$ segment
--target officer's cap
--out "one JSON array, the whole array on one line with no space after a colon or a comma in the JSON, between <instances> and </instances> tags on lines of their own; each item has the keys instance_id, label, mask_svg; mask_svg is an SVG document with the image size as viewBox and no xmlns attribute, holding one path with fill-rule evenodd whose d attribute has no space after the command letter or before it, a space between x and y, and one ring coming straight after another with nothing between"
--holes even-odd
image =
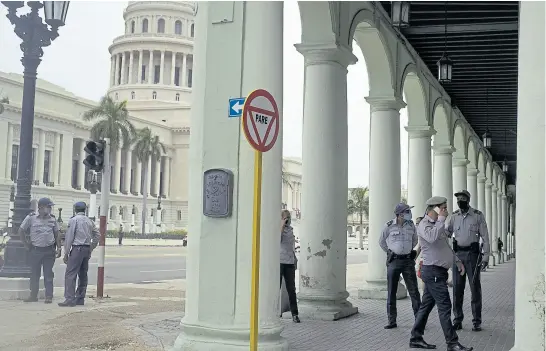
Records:
<instances>
[{"instance_id":1,"label":"officer's cap","mask_svg":"<svg viewBox=\"0 0 546 351\"><path fill-rule=\"evenodd\" d=\"M74 204L74 208L80 209L84 209L86 208L86 204L87 203L79 201L81 202L77 202Z\"/></svg>"},{"instance_id":2,"label":"officer's cap","mask_svg":"<svg viewBox=\"0 0 546 351\"><path fill-rule=\"evenodd\" d=\"M414 207L415 206L410 206L404 203L398 203L400 204L396 205L394 212L397 215L399 215Z\"/></svg>"},{"instance_id":3,"label":"officer's cap","mask_svg":"<svg viewBox=\"0 0 546 351\"><path fill-rule=\"evenodd\" d=\"M447 203L447 198L440 196L433 196L426 201L426 205L429 206L438 206L442 204Z\"/></svg>"},{"instance_id":4,"label":"officer's cap","mask_svg":"<svg viewBox=\"0 0 546 351\"><path fill-rule=\"evenodd\" d=\"M457 192L453 195L456 197L460 196L464 196L468 198L469 200L471 196L470 193L466 190L462 190Z\"/></svg>"},{"instance_id":5,"label":"officer's cap","mask_svg":"<svg viewBox=\"0 0 546 351\"><path fill-rule=\"evenodd\" d=\"M54 204L49 198L43 197L45 198L40 198L38 202L38 207L42 207L53 206Z\"/></svg>"}]
</instances>

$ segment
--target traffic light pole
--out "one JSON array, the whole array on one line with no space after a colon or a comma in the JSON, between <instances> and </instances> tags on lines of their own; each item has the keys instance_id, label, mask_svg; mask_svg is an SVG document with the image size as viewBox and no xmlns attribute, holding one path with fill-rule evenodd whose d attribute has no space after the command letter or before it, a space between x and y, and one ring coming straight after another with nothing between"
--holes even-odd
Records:
<instances>
[{"instance_id":1,"label":"traffic light pole","mask_svg":"<svg viewBox=\"0 0 546 351\"><path fill-rule=\"evenodd\" d=\"M110 166L110 142L109 138L105 138L104 159L102 172L101 195L100 218L100 236L98 250L98 264L97 287L97 297L102 299L104 291L104 274L105 252L105 243L107 227L107 215L109 211L110 180L111 167Z\"/></svg>"}]
</instances>

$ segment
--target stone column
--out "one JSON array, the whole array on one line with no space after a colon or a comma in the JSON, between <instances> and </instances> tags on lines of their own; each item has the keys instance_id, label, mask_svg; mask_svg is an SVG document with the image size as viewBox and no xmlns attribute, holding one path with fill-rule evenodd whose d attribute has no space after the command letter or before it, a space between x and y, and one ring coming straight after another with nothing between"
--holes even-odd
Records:
<instances>
[{"instance_id":1,"label":"stone column","mask_svg":"<svg viewBox=\"0 0 546 351\"><path fill-rule=\"evenodd\" d=\"M510 351L544 351L545 333L544 310L540 310L544 303L545 245L545 224L544 220L545 198L545 148L544 118L545 114L544 98L546 94L544 84L545 78L545 2L520 2L518 73L518 94L517 145L517 198L515 223L519 234L516 238L516 250L520 250L516 262L515 297L515 347Z\"/></svg>"},{"instance_id":2,"label":"stone column","mask_svg":"<svg viewBox=\"0 0 546 351\"><path fill-rule=\"evenodd\" d=\"M11 180L12 159L13 149L14 130L14 126L13 123L8 123L8 130L6 142L6 146L7 152L5 168L5 178L9 180Z\"/></svg>"},{"instance_id":3,"label":"stone column","mask_svg":"<svg viewBox=\"0 0 546 351\"><path fill-rule=\"evenodd\" d=\"M369 167L371 171L369 178L369 223L368 246L368 262L366 280L364 287L358 291L359 298L372 299L387 299L386 255L379 245L379 238L386 222L393 218L395 206L401 201L401 194L400 120L399 110L406 105L401 99L393 97L389 99L368 97L367 101L370 105L371 114L370 123L370 132ZM403 298L407 295L407 290L399 283L397 298Z\"/></svg>"},{"instance_id":4,"label":"stone column","mask_svg":"<svg viewBox=\"0 0 546 351\"><path fill-rule=\"evenodd\" d=\"M452 159L453 185L453 192L456 192L462 190L467 190L467 166L470 162L466 159ZM453 193L451 197L455 200L454 201L453 209L458 208L456 204L456 198ZM472 198L475 194L471 193Z\"/></svg>"},{"instance_id":5,"label":"stone column","mask_svg":"<svg viewBox=\"0 0 546 351\"><path fill-rule=\"evenodd\" d=\"M38 180L40 184L43 184L44 172L45 150L46 138L46 134L45 130L39 130L39 144L38 146L36 158L38 163L37 166L36 180Z\"/></svg>"},{"instance_id":6,"label":"stone column","mask_svg":"<svg viewBox=\"0 0 546 351\"><path fill-rule=\"evenodd\" d=\"M160 71L159 84L163 84L164 69L165 59L165 52L163 49L160 53Z\"/></svg>"},{"instance_id":7,"label":"stone column","mask_svg":"<svg viewBox=\"0 0 546 351\"><path fill-rule=\"evenodd\" d=\"M123 187L122 192L128 194L130 190L131 175L132 159L132 152L131 148L127 148L129 149L126 149L126 156L124 174Z\"/></svg>"},{"instance_id":8,"label":"stone column","mask_svg":"<svg viewBox=\"0 0 546 351\"><path fill-rule=\"evenodd\" d=\"M502 220L501 227L501 240L502 240L504 244L502 253L503 261L506 261L508 256L507 251L508 247L507 234L507 214L508 208L507 199L506 195L502 195L502 209L501 216Z\"/></svg>"},{"instance_id":9,"label":"stone column","mask_svg":"<svg viewBox=\"0 0 546 351\"><path fill-rule=\"evenodd\" d=\"M154 77L153 56L153 50L149 50L149 56L148 75L148 84L153 84L154 80L153 75Z\"/></svg>"},{"instance_id":10,"label":"stone column","mask_svg":"<svg viewBox=\"0 0 546 351\"><path fill-rule=\"evenodd\" d=\"M312 45L297 44L296 48L305 57L304 118L302 157L306 160L301 169L306 181L302 185L302 201L308 205L302 213L301 228L301 244L305 251L306 258L300 261L299 303L301 312L308 318L326 320L336 320L357 313L357 309L346 300L349 295L346 289L346 260L347 240L346 236L347 214L347 196L348 148L346 144L347 132L347 102L346 93L348 65L354 64L357 60L348 47L331 45ZM321 143L316 142L316 135L321 135ZM325 169L324 164L331 165Z\"/></svg>"},{"instance_id":11,"label":"stone column","mask_svg":"<svg viewBox=\"0 0 546 351\"><path fill-rule=\"evenodd\" d=\"M491 237L492 241L491 242L491 251L493 258L493 265L496 265L498 262L498 252L497 247L498 229L497 216L498 212L497 203L497 192L498 188L497 188L496 184L492 184L491 191L491 227L489 228L492 234ZM494 175L493 179L497 178Z\"/></svg>"},{"instance_id":12,"label":"stone column","mask_svg":"<svg viewBox=\"0 0 546 351\"><path fill-rule=\"evenodd\" d=\"M415 207L413 213L415 218L424 214L426 207L425 203L432 195L432 182L431 141L431 137L436 131L429 126L408 126L404 129L408 130L409 146L408 175L408 203Z\"/></svg>"},{"instance_id":13,"label":"stone column","mask_svg":"<svg viewBox=\"0 0 546 351\"><path fill-rule=\"evenodd\" d=\"M238 123L232 123L224 116L213 111L225 109L225 96L236 94L245 96L258 87L268 90L275 98L282 114L283 82L283 2L234 2L232 23L227 26L213 24L216 14L223 11L224 5L217 2L200 2L196 21L197 29L194 51L203 64L195 67L198 76L192 98L192 131L190 136L189 177L189 202L195 204L189 207L189 230L193 235L187 257L186 311L181 323L181 333L174 345L174 350L213 350L247 351L249 347L249 319L251 284L251 256L241 252L251 252L252 242L253 173L255 152L249 145ZM282 133L273 148L263 155L260 286L259 297L259 351L288 350L288 344L280 335L283 328L279 318L279 225L281 194ZM233 195L234 203L232 216L221 220L203 216L203 169L214 168L232 169L235 176L236 188ZM218 48L231 39L233 43L231 50L219 54ZM225 62L235 65L236 69L226 71ZM221 237L210 236L214 232L222 232ZM217 147L219 138L223 139L223 147ZM228 84L217 84L219 78ZM205 89L212 86L216 89Z\"/></svg>"},{"instance_id":14,"label":"stone column","mask_svg":"<svg viewBox=\"0 0 546 351\"><path fill-rule=\"evenodd\" d=\"M489 179L485 185L486 189L485 190L485 204L486 210L485 212L489 235L490 247L491 245L490 252L490 258L489 263L492 267L495 264L493 254L493 247L494 247L492 227L492 184Z\"/></svg>"},{"instance_id":15,"label":"stone column","mask_svg":"<svg viewBox=\"0 0 546 351\"><path fill-rule=\"evenodd\" d=\"M120 84L126 84L126 72L125 67L126 63L125 60L126 54L127 53L123 52L119 55L121 55L121 66L120 71L121 75Z\"/></svg>"},{"instance_id":16,"label":"stone column","mask_svg":"<svg viewBox=\"0 0 546 351\"><path fill-rule=\"evenodd\" d=\"M110 80L110 87L114 86L115 80L116 64L115 59L115 55L112 55L111 58L111 63Z\"/></svg>"},{"instance_id":17,"label":"stone column","mask_svg":"<svg viewBox=\"0 0 546 351\"><path fill-rule=\"evenodd\" d=\"M119 54L114 54L116 55L113 55L115 61L114 64L114 83L113 85L115 86L119 84L118 77L119 77L118 73L119 69Z\"/></svg>"},{"instance_id":18,"label":"stone column","mask_svg":"<svg viewBox=\"0 0 546 351\"><path fill-rule=\"evenodd\" d=\"M169 197L170 183L170 175L171 161L170 157L166 156L165 155L164 161L164 165L163 186L163 191L162 195L166 196L164 197Z\"/></svg>"},{"instance_id":19,"label":"stone column","mask_svg":"<svg viewBox=\"0 0 546 351\"><path fill-rule=\"evenodd\" d=\"M489 226L489 224L487 221L486 199L486 182L487 178L483 175L482 176L481 172L477 180L477 201L478 199L477 209L481 211L486 217L486 221Z\"/></svg>"},{"instance_id":20,"label":"stone column","mask_svg":"<svg viewBox=\"0 0 546 351\"><path fill-rule=\"evenodd\" d=\"M129 69L127 83L129 84L133 84L133 75L134 57L134 52L132 49L130 52L129 65Z\"/></svg>"},{"instance_id":21,"label":"stone column","mask_svg":"<svg viewBox=\"0 0 546 351\"><path fill-rule=\"evenodd\" d=\"M136 165L136 167L134 175L133 191L138 195L141 194L141 186L142 180L141 182L142 170L142 164L141 162L137 160Z\"/></svg>"},{"instance_id":22,"label":"stone column","mask_svg":"<svg viewBox=\"0 0 546 351\"><path fill-rule=\"evenodd\" d=\"M115 149L114 168L113 184L111 184L111 189L117 192L119 189L120 184L121 158L121 147L118 147Z\"/></svg>"},{"instance_id":23,"label":"stone column","mask_svg":"<svg viewBox=\"0 0 546 351\"><path fill-rule=\"evenodd\" d=\"M147 196L150 197L150 193L153 192L152 175L152 159L150 156L149 159L146 161L144 162L147 162L146 172L146 176L145 180L147 189Z\"/></svg>"},{"instance_id":24,"label":"stone column","mask_svg":"<svg viewBox=\"0 0 546 351\"><path fill-rule=\"evenodd\" d=\"M59 170L60 176L60 186L67 188L71 188L72 172L73 148L73 135L68 133L62 133L62 146L60 162Z\"/></svg>"},{"instance_id":25,"label":"stone column","mask_svg":"<svg viewBox=\"0 0 546 351\"><path fill-rule=\"evenodd\" d=\"M500 183L499 184L499 188L497 192L497 238L501 238L502 241L502 191ZM498 251L497 258L499 263L502 263L502 250Z\"/></svg>"},{"instance_id":26,"label":"stone column","mask_svg":"<svg viewBox=\"0 0 546 351\"><path fill-rule=\"evenodd\" d=\"M60 161L61 143L61 134L59 133L55 133L54 147L52 159L52 166L51 168L52 172L52 176L51 181L54 182L54 185L57 186L59 185L59 171L60 173L59 166Z\"/></svg>"},{"instance_id":27,"label":"stone column","mask_svg":"<svg viewBox=\"0 0 546 351\"><path fill-rule=\"evenodd\" d=\"M453 182L452 159L452 153L454 152L454 148L450 145L436 145L433 147L434 151L434 169L433 176L434 178L432 196L442 196L447 198L448 202L448 210L451 214L453 210Z\"/></svg>"},{"instance_id":28,"label":"stone column","mask_svg":"<svg viewBox=\"0 0 546 351\"><path fill-rule=\"evenodd\" d=\"M188 86L187 81L187 55L186 53L182 53L182 66L181 71L182 69L181 76L181 80L182 80L180 84L181 87L186 87Z\"/></svg>"},{"instance_id":29,"label":"stone column","mask_svg":"<svg viewBox=\"0 0 546 351\"><path fill-rule=\"evenodd\" d=\"M143 58L143 50L139 50L138 68L137 71L137 78L136 83L139 84L143 83L145 81L145 77L142 76Z\"/></svg>"},{"instance_id":30,"label":"stone column","mask_svg":"<svg viewBox=\"0 0 546 351\"><path fill-rule=\"evenodd\" d=\"M84 149L86 145L85 140L81 139L80 140L80 146L78 150L79 154L77 169L78 168L77 174L77 178L78 180L77 185L80 186L81 190L84 190L85 180L86 175L85 172L85 166L83 162L85 158L85 153Z\"/></svg>"},{"instance_id":31,"label":"stone column","mask_svg":"<svg viewBox=\"0 0 546 351\"><path fill-rule=\"evenodd\" d=\"M161 177L161 156L155 158L154 177L154 181L152 189L152 193L156 198L159 194Z\"/></svg>"},{"instance_id":32,"label":"stone column","mask_svg":"<svg viewBox=\"0 0 546 351\"><path fill-rule=\"evenodd\" d=\"M478 204L479 193L478 190L477 176L479 172L477 169L472 166L468 165L470 166L467 166L467 189L470 193L471 195L470 202L470 206L475 209L479 209Z\"/></svg>"},{"instance_id":33,"label":"stone column","mask_svg":"<svg viewBox=\"0 0 546 351\"><path fill-rule=\"evenodd\" d=\"M175 79L176 59L176 52L172 52L171 61L171 80L170 84L173 86L177 85L176 84Z\"/></svg>"}]
</instances>

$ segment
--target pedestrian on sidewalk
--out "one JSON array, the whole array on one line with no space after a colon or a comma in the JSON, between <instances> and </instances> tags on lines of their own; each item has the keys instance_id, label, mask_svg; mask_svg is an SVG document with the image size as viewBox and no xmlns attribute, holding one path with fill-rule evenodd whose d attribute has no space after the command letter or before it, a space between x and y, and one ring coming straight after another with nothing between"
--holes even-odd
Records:
<instances>
[{"instance_id":1,"label":"pedestrian on sidewalk","mask_svg":"<svg viewBox=\"0 0 546 351\"><path fill-rule=\"evenodd\" d=\"M295 253L295 238L291 224L291 215L289 210L282 210L281 215L281 229L280 252L280 285L282 288L282 279L284 278L289 300L290 310L292 314L292 318L295 323L300 323L296 294L295 279L295 272L297 268L297 259Z\"/></svg>"},{"instance_id":2,"label":"pedestrian on sidewalk","mask_svg":"<svg viewBox=\"0 0 546 351\"><path fill-rule=\"evenodd\" d=\"M118 237L118 245L120 246L122 245L123 235L123 224L120 224L119 228Z\"/></svg>"},{"instance_id":3,"label":"pedestrian on sidewalk","mask_svg":"<svg viewBox=\"0 0 546 351\"><path fill-rule=\"evenodd\" d=\"M65 278L65 291L64 293L65 301L58 304L61 307L72 307L78 305L84 305L85 298L88 281L88 276L89 260L93 249L97 246L99 238L99 233L94 223L90 218L86 216L86 204L83 202L78 202L74 205L75 215L68 221L68 227L65 238L64 251L64 256L63 260L66 265ZM78 285L76 290L76 279L78 279Z\"/></svg>"},{"instance_id":4,"label":"pedestrian on sidewalk","mask_svg":"<svg viewBox=\"0 0 546 351\"><path fill-rule=\"evenodd\" d=\"M439 317L447 346L447 351L472 351L474 348L468 348L460 344L457 334L451 320L451 301L447 285L448 271L454 260L460 273L464 275L464 266L452 250L448 241L449 235L446 231L445 221L448 215L447 206L447 201L446 197L435 196L426 201L426 215L417 228L423 261L421 276L424 283L424 291L421 304L414 323L409 344L410 348L429 349L436 349L436 346L426 343L423 338L424 332L429 315L436 304Z\"/></svg>"},{"instance_id":5,"label":"pedestrian on sidewalk","mask_svg":"<svg viewBox=\"0 0 546 351\"><path fill-rule=\"evenodd\" d=\"M38 213L31 212L22 222L18 231L20 237L28 252L31 271L30 282L30 296L23 302L34 302L38 301L39 284L42 270L44 278L45 298L45 304L52 303L53 295L53 283L54 277L53 268L56 258L60 257L61 253L61 246L59 225L52 213L53 202L48 198L41 198L38 202Z\"/></svg>"},{"instance_id":6,"label":"pedestrian on sidewalk","mask_svg":"<svg viewBox=\"0 0 546 351\"><path fill-rule=\"evenodd\" d=\"M397 316L396 296L400 277L402 275L411 299L413 312L415 316L419 308L421 301L420 294L418 287L415 266L415 260L418 252L414 249L418 243L418 239L415 226L412 219L411 207L404 203L399 203L394 210L395 218L386 223L379 241L379 245L387 254L387 277L388 281L387 304L387 310L388 324L383 328L388 329L392 329L398 327L396 322Z\"/></svg>"}]
</instances>

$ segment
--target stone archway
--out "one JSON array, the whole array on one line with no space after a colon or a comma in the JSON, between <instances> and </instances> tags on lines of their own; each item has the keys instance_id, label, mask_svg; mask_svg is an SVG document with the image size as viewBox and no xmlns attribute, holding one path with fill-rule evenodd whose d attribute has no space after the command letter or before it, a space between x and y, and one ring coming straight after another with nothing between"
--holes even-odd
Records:
<instances>
[{"instance_id":1,"label":"stone archway","mask_svg":"<svg viewBox=\"0 0 546 351\"><path fill-rule=\"evenodd\" d=\"M475 139L471 137L468 139L467 146L467 157L469 162L467 168L467 190L471 193L470 204L472 208L479 209L478 205L480 194L478 183L478 176L479 172L478 167L478 159L477 148L476 144Z\"/></svg>"},{"instance_id":2,"label":"stone archway","mask_svg":"<svg viewBox=\"0 0 546 351\"><path fill-rule=\"evenodd\" d=\"M439 99L435 102L432 116L433 120L433 125L436 132L433 143L434 154L433 167L433 188L432 195L446 197L448 201L448 209L451 213L453 209L453 185L452 162L452 154L454 150L453 146L451 145L449 115L443 101Z\"/></svg>"}]
</instances>

